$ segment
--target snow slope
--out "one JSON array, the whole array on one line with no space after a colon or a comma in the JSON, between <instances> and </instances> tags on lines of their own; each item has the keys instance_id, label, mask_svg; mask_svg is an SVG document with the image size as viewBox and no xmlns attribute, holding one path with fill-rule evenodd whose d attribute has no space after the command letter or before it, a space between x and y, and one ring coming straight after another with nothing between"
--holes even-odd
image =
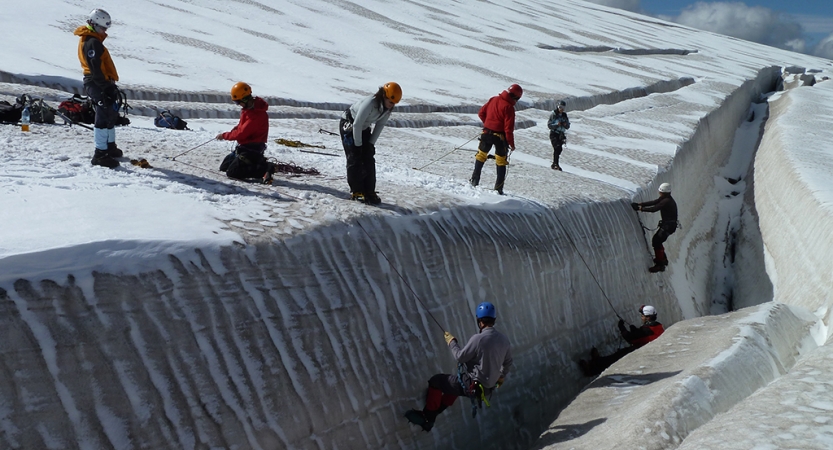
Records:
<instances>
[{"instance_id":1,"label":"snow slope","mask_svg":"<svg viewBox=\"0 0 833 450\"><path fill-rule=\"evenodd\" d=\"M614 350L616 313L635 323L638 304L654 303L666 324L776 299L795 306L793 330L818 329L815 341L796 331L783 351L804 354L827 334L806 310L826 319L827 289L787 285L795 258L778 250L803 243L805 223L787 224L788 234L769 230L783 224L782 213L766 204L791 204L829 228L824 207L794 205L778 196L780 177L759 173L762 163L751 166L759 136L771 140L764 95L812 70L821 81L831 62L757 45L582 2L361 2L313 0L301 2L134 2L107 7L115 21L108 43L134 110L131 127L118 129L118 143L131 158L147 157L155 169L130 166L113 171L90 166L91 133L77 127L35 125L28 135L11 126L0 127L3 230L0 246L0 305L4 306L0 425L7 448L82 448L527 448L585 384L574 363L592 346ZM517 367L489 409L471 420L466 402L444 414L432 434L417 432L401 419L402 411L420 405L427 378L455 367L440 336L443 327L461 338L473 332L471 309L486 299L497 304L500 329L511 338ZM34 38L2 50L0 96L7 99L28 91L55 103L80 87L74 30L91 6L40 0L3 9L13 36L29 36L32 23L45 24ZM226 89L242 78L270 102L271 135L324 146L321 155L270 143L269 156L322 171L320 177L282 177L271 188L230 181L215 170L231 146L210 139L236 123L237 108L227 102ZM340 111L389 80L397 80L406 92L376 148L381 208L349 203L339 142L317 130L334 130ZM478 131L477 107L514 81L525 87L505 198L467 184ZM655 227L657 217L633 214L629 201L653 198L656 184L671 181L684 225L666 244L673 263L665 274L648 276L645 227ZM571 121L563 173L552 173L545 123L555 99L567 98ZM187 118L192 133L153 128L153 110L167 107ZM777 153L805 138L804 124L778 120L781 140L766 147ZM789 91L817 109L828 82ZM680 397L681 409L700 402L707 394L670 389L658 401ZM724 351L732 336L692 345L699 354ZM776 193L763 202L750 181L763 178ZM797 355L781 356L771 380L788 372ZM693 428L685 425L669 441L643 436L644 442L680 443ZM815 165L811 192L823 191L825 167ZM827 265L809 266L806 275L823 281ZM695 362L670 360L679 371L699 371ZM766 379L733 381L751 393ZM597 429L596 443L620 438ZM819 156L800 152L789 157L806 162ZM487 165L482 186L495 175ZM796 168L795 186L807 171ZM783 311L767 304L757 311ZM821 256L828 245L813 244Z\"/></svg>"}]
</instances>

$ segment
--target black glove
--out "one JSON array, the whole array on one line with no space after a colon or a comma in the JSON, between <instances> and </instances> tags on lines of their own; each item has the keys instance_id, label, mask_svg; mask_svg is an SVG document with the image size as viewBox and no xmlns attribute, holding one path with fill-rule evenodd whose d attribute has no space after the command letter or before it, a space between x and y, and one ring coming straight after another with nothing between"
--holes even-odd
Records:
<instances>
[{"instance_id":1,"label":"black glove","mask_svg":"<svg viewBox=\"0 0 833 450\"><path fill-rule=\"evenodd\" d=\"M620 318L618 322L618 327L624 327L624 320Z\"/></svg>"},{"instance_id":2,"label":"black glove","mask_svg":"<svg viewBox=\"0 0 833 450\"><path fill-rule=\"evenodd\" d=\"M639 207L639 204L637 203L631 203L631 206L634 211L638 211Z\"/></svg>"}]
</instances>

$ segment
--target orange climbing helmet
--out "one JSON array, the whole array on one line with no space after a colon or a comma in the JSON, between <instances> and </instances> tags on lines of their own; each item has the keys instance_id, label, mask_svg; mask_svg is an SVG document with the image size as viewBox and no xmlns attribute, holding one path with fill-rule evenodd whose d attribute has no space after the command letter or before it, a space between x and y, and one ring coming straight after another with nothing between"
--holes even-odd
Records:
<instances>
[{"instance_id":1,"label":"orange climbing helmet","mask_svg":"<svg viewBox=\"0 0 833 450\"><path fill-rule=\"evenodd\" d=\"M385 97L391 101L395 104L399 103L402 97L402 90L399 84L395 82L388 82L383 85L383 89L385 94Z\"/></svg>"},{"instance_id":2,"label":"orange climbing helmet","mask_svg":"<svg viewBox=\"0 0 833 450\"><path fill-rule=\"evenodd\" d=\"M244 82L236 82L231 89L231 94L232 100L236 102L243 100L252 95L252 91L251 86Z\"/></svg>"}]
</instances>

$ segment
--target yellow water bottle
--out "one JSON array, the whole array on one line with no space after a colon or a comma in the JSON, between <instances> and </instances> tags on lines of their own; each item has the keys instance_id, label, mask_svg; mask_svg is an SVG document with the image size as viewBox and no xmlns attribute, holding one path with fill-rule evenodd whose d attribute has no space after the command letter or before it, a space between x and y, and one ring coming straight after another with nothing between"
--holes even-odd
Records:
<instances>
[{"instance_id":1,"label":"yellow water bottle","mask_svg":"<svg viewBox=\"0 0 833 450\"><path fill-rule=\"evenodd\" d=\"M22 112L21 121L21 129L24 133L29 131L30 119L30 113L29 109L27 104L27 106L25 106Z\"/></svg>"}]
</instances>

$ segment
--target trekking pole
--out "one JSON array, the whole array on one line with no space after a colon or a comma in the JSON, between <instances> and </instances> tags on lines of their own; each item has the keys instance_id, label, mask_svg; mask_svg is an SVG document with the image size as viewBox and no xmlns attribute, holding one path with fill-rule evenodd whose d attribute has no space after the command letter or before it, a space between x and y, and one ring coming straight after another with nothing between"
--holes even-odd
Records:
<instances>
[{"instance_id":1,"label":"trekking pole","mask_svg":"<svg viewBox=\"0 0 833 450\"><path fill-rule=\"evenodd\" d=\"M181 156L190 152L207 144L216 139L214 138L211 139L186 151L179 154L171 158L168 158L174 161L175 161L177 157Z\"/></svg>"},{"instance_id":2,"label":"trekking pole","mask_svg":"<svg viewBox=\"0 0 833 450\"><path fill-rule=\"evenodd\" d=\"M393 270L399 277L422 306L428 314L445 334L446 330L444 328L434 316L413 289L410 285L396 268L387 256L373 239L371 236L362 225L360 221L357 220L356 222L362 230L388 263Z\"/></svg>"},{"instance_id":3,"label":"trekking pole","mask_svg":"<svg viewBox=\"0 0 833 450\"><path fill-rule=\"evenodd\" d=\"M442 159L457 150L460 149L467 144L473 140L480 136L481 133L479 133L461 145L457 147L456 147L447 153L436 159L420 167L415 167L412 169L417 170L421 170L430 165Z\"/></svg>"}]
</instances>

